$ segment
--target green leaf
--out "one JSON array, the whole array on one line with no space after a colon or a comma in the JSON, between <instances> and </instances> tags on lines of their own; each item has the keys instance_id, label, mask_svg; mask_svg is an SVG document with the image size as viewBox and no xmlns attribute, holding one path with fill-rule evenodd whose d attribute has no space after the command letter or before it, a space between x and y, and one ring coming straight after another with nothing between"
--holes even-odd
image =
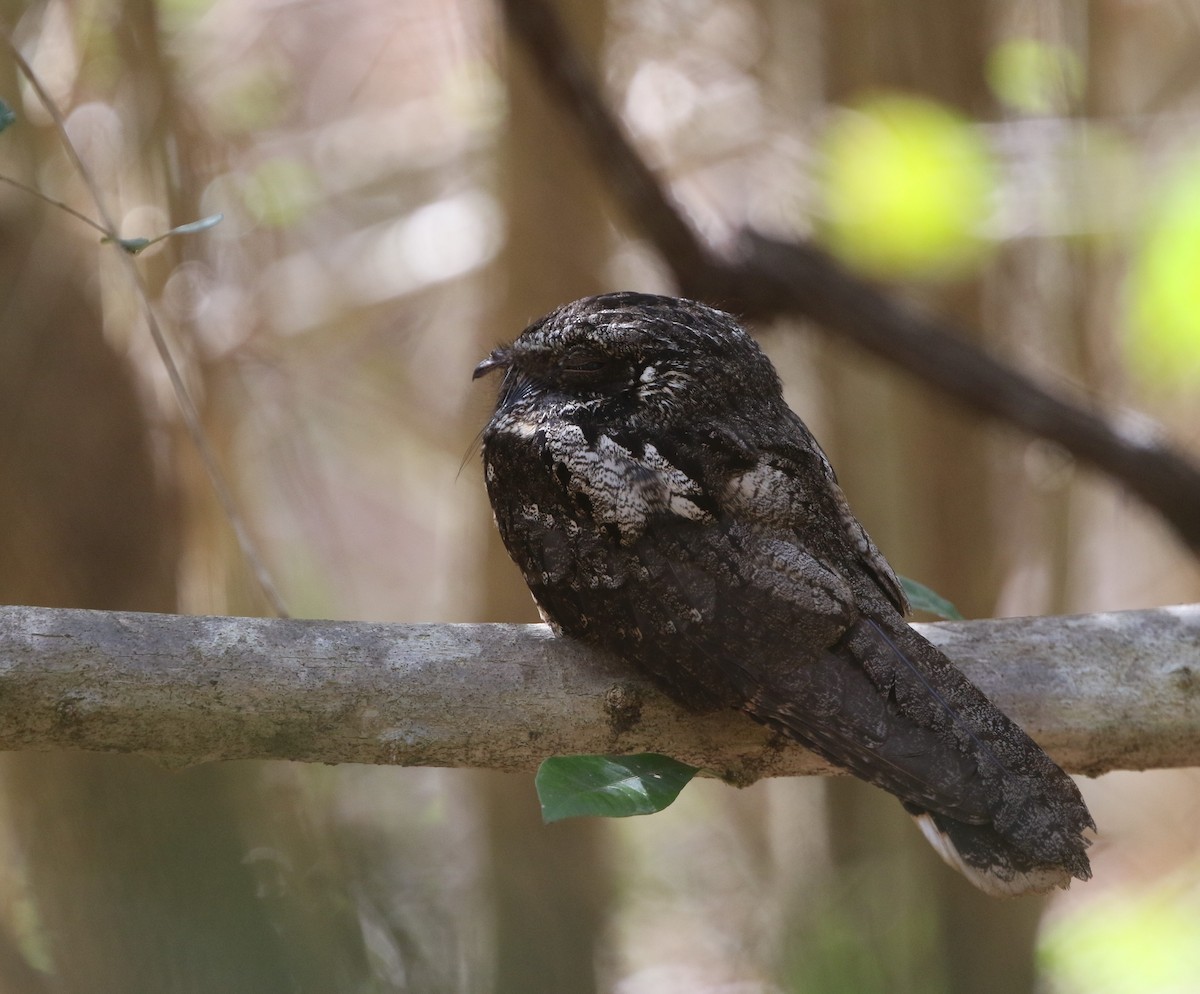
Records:
<instances>
[{"instance_id":1,"label":"green leaf","mask_svg":"<svg viewBox=\"0 0 1200 994\"><path fill-rule=\"evenodd\" d=\"M962 616L953 603L919 582L906 577L900 576L899 580L912 609L923 611L948 620L963 620Z\"/></svg>"},{"instance_id":2,"label":"green leaf","mask_svg":"<svg viewBox=\"0 0 1200 994\"><path fill-rule=\"evenodd\" d=\"M551 757L540 765L535 780L544 822L550 823L566 818L585 816L624 817L654 813L670 805L685 785L700 771L696 768L658 754L641 754L632 756L588 755Z\"/></svg>"},{"instance_id":3,"label":"green leaf","mask_svg":"<svg viewBox=\"0 0 1200 994\"><path fill-rule=\"evenodd\" d=\"M17 119L15 112L10 108L6 102L0 99L0 131L2 131L14 123Z\"/></svg>"}]
</instances>

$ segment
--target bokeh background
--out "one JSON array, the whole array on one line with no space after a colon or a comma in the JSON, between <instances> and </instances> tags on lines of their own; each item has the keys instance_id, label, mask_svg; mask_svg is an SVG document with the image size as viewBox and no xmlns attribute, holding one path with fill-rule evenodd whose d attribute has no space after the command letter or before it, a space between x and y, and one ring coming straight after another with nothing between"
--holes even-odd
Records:
<instances>
[{"instance_id":1,"label":"bokeh background","mask_svg":"<svg viewBox=\"0 0 1200 994\"><path fill-rule=\"evenodd\" d=\"M485 0L0 0L0 20L44 83L126 237L150 236L219 211L217 227L163 241L138 258L158 316L268 569L294 616L425 622L537 620L528 596L493 532L474 449L495 385L470 383L474 362L549 308L586 293L621 288L671 292L670 272L610 201L585 153ZM530 775L243 762L168 773L134 757L19 754L0 761L0 992L591 992L1008 992L1182 994L1200 989L1200 778L1195 771L1112 774L1082 785L1100 827L1092 882L1048 901L992 902L941 865L891 798L844 779L692 785L672 808L654 818L541 826ZM619 0L561 3L556 7L632 136L705 236L719 246L744 224L784 237L811 237L920 307L949 317L1008 363L1104 410L1149 415L1178 447L1200 458L1200 8L1194 0ZM194 451L124 267L89 227L18 190L0 184L0 603L253 615L269 609ZM1200 600L1198 564L1151 512L1058 448L981 420L819 328L782 323L753 329L780 368L790 400L823 441L859 514L897 569L942 591L969 617L1102 611ZM0 173L96 216L48 116L6 52L0 52L0 95L18 118L0 137Z\"/></svg>"}]
</instances>

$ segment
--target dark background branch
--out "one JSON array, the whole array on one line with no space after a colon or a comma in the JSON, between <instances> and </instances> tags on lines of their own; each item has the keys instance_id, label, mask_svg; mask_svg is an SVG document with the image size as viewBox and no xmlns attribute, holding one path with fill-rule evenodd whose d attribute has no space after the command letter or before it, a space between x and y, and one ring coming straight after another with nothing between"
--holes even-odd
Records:
<instances>
[{"instance_id":1,"label":"dark background branch","mask_svg":"<svg viewBox=\"0 0 1200 994\"><path fill-rule=\"evenodd\" d=\"M657 247L685 296L708 301L752 319L764 319L782 315L808 318L922 379L972 409L1056 444L1117 480L1160 514L1191 549L1200 552L1200 467L1165 442L1153 422L1131 415L1118 417L1086 407L1052 391L971 343L967 334L950 323L923 314L850 271L824 251L806 242L786 243L746 230L734 251L724 254L705 244L635 148L599 92L592 73L573 46L552 9L541 0L501 0L510 33L533 62L545 86L576 125L594 163L632 223Z\"/></svg>"}]
</instances>

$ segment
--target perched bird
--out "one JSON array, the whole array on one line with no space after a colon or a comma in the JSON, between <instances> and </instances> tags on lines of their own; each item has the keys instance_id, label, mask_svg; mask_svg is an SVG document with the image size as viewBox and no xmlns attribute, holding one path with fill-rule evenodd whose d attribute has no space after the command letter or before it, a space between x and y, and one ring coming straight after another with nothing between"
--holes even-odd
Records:
<instances>
[{"instance_id":1,"label":"perched bird","mask_svg":"<svg viewBox=\"0 0 1200 994\"><path fill-rule=\"evenodd\" d=\"M823 451L800 418L787 407L772 363L731 315L692 301L621 291L582 299L556 309L477 365L474 376L504 371L496 409L481 436L486 483L496 522L544 617L557 633L596 644L638 666L678 702L695 709L733 708L788 735L847 771L897 796L942 857L990 895L1043 892L1091 876L1085 833L1095 826L1073 780L906 621L907 601L896 576L851 511Z\"/></svg>"}]
</instances>

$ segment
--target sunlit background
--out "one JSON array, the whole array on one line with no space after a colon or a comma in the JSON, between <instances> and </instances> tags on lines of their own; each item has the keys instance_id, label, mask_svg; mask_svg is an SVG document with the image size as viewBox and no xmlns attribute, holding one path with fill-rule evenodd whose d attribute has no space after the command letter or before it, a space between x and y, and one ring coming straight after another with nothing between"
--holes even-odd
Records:
<instances>
[{"instance_id":1,"label":"sunlit background","mask_svg":"<svg viewBox=\"0 0 1200 994\"><path fill-rule=\"evenodd\" d=\"M493 532L473 447L495 387L469 381L477 359L557 303L610 288L671 292L668 270L615 207L487 0L49 0L0 0L0 19L50 94L124 237L149 236L221 211L216 227L164 240L138 257L159 318L269 571L294 616L423 622L537 620L530 601ZM1101 829L1091 882L1051 901L992 902L941 865L892 799L850 781L786 780L744 789L697 782L664 814L616 823L540 824L531 776L459 771L241 763L168 773L132 757L21 754L4 757L0 828L0 990L18 992L620 992L1048 992L1052 994L1184 994L1200 990L1200 777L1193 771L1113 774L1081 784ZM745 224L784 237L811 237L917 306L957 321L1003 360L1104 411L1148 414L1174 444L1200 460L1200 8L1194 0L912 0L616 0L562 3L558 9L632 136L707 238L720 246ZM203 471L120 259L83 223L11 186L0 186L0 602L200 613L263 614L269 609ZM1153 513L1060 449L968 415L921 384L811 326L754 328L781 371L790 401L823 441L861 518L899 571L937 588L970 617L1087 612L1200 601L1198 565ZM0 136L0 173L94 217L97 213L46 112L6 51L0 53L0 96L17 118Z\"/></svg>"}]
</instances>

